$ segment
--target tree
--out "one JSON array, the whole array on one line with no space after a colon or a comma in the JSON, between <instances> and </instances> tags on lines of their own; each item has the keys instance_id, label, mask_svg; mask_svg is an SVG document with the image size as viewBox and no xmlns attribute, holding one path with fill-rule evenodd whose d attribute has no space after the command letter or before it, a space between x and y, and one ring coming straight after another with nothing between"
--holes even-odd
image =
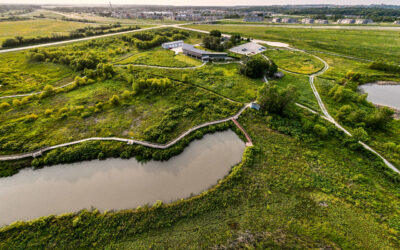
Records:
<instances>
[{"instance_id":1,"label":"tree","mask_svg":"<svg viewBox=\"0 0 400 250\"><path fill-rule=\"evenodd\" d=\"M187 74L183 74L182 77L182 81L184 82L188 82L189 80L189 78Z\"/></svg>"},{"instance_id":2,"label":"tree","mask_svg":"<svg viewBox=\"0 0 400 250\"><path fill-rule=\"evenodd\" d=\"M257 101L260 105L261 109L270 112L274 113L281 114L285 113L289 108L293 106L297 99L296 88L292 85L290 85L284 89L280 89L275 85L265 85L260 91L258 96Z\"/></svg>"},{"instance_id":3,"label":"tree","mask_svg":"<svg viewBox=\"0 0 400 250\"><path fill-rule=\"evenodd\" d=\"M209 34L211 35L209 36L219 37L223 36L222 35L221 31L217 30L211 30Z\"/></svg>"},{"instance_id":4,"label":"tree","mask_svg":"<svg viewBox=\"0 0 400 250\"><path fill-rule=\"evenodd\" d=\"M258 78L264 76L265 74L269 69L269 64L265 59L258 57L252 57L246 59L244 64L240 66L240 72L245 75L252 78Z\"/></svg>"}]
</instances>

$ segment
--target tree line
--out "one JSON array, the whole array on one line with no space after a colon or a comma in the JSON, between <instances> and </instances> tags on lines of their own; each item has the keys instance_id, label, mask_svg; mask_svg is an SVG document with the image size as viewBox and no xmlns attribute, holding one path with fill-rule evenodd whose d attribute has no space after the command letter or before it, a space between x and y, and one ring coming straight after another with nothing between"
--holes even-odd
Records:
<instances>
[{"instance_id":1,"label":"tree line","mask_svg":"<svg viewBox=\"0 0 400 250\"><path fill-rule=\"evenodd\" d=\"M51 36L43 37L37 36L39 37L34 37L28 38L20 36L16 36L15 38L9 38L3 41L2 46L4 48L16 47L26 45L36 44L40 43L60 41L72 39L92 36L120 32L140 29L140 26L133 26L123 27L119 24L112 25L104 25L96 27L90 27L82 28L72 31L68 35L52 34ZM115 28L119 26L121 28Z\"/></svg>"}]
</instances>

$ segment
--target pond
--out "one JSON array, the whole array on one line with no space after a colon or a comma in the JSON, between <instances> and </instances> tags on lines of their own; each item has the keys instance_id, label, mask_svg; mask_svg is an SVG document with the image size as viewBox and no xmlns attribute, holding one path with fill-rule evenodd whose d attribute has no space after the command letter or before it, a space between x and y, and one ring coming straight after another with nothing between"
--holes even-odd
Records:
<instances>
[{"instance_id":1,"label":"pond","mask_svg":"<svg viewBox=\"0 0 400 250\"><path fill-rule=\"evenodd\" d=\"M125 209L147 204L151 205L159 199L166 203L198 194L216 184L218 180L224 178L229 172L231 167L241 162L245 144L235 133L230 130L207 135L200 140L193 141L181 154L163 162L155 161L140 163L133 158L127 160L114 158L101 161L97 160L69 164L57 165L37 170L25 169L13 176L0 179L0 226L19 220L28 220L47 215L78 211L85 208L89 209L94 207L102 211L109 209Z\"/></svg>"},{"instance_id":2,"label":"pond","mask_svg":"<svg viewBox=\"0 0 400 250\"><path fill-rule=\"evenodd\" d=\"M364 93L368 93L368 95L367 100L372 102L373 103L391 107L398 109L400 109L400 84L398 85L386 85L370 83L371 84L366 84L359 87L360 90Z\"/></svg>"}]
</instances>

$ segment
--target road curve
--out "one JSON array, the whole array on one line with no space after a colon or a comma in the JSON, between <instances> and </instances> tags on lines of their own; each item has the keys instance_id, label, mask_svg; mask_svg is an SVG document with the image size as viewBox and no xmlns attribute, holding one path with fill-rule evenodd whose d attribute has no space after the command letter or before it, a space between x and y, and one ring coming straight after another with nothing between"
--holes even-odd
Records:
<instances>
[{"instance_id":1,"label":"road curve","mask_svg":"<svg viewBox=\"0 0 400 250\"><path fill-rule=\"evenodd\" d=\"M234 115L223 119L204 123L197 126L191 128L174 139L166 144L159 144L146 141L137 140L124 138L114 137L92 137L62 144L60 144L43 148L31 152L20 154L0 156L0 161L4 161L17 160L32 157L37 157L48 151L59 148L77 144L89 141L114 141L125 142L130 145L135 144L157 149L166 149L174 145L183 138L193 132L197 130L208 126L222 123L227 122L233 119L238 119L245 109L249 108L251 104L246 104Z\"/></svg>"},{"instance_id":2,"label":"road curve","mask_svg":"<svg viewBox=\"0 0 400 250\"><path fill-rule=\"evenodd\" d=\"M0 50L0 54L10 52L12 52L36 48L51 46L59 45L77 42L84 41L101 38L119 35L131 33L144 31L148 30L157 29L168 27L174 27L174 25L162 25L158 26L133 30L126 31L107 34L94 36L87 37L76 39L61 41L48 43L33 45L21 47L6 49L2 49Z\"/></svg>"}]
</instances>

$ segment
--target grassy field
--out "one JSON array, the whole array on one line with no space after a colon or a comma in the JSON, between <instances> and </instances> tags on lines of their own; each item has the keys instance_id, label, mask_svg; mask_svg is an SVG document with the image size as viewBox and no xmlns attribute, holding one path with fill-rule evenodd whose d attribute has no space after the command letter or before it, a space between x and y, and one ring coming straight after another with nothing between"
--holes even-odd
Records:
<instances>
[{"instance_id":1,"label":"grassy field","mask_svg":"<svg viewBox=\"0 0 400 250\"><path fill-rule=\"evenodd\" d=\"M298 92L298 101L299 103L311 108L316 111L320 111L320 109L317 101L312 91L311 87L309 83L309 78L306 76L296 75L288 73L283 73L285 74L283 78L276 80L271 80L270 82L271 84L275 84L281 88L285 88L289 85L294 85L296 88Z\"/></svg>"},{"instance_id":2,"label":"grassy field","mask_svg":"<svg viewBox=\"0 0 400 250\"><path fill-rule=\"evenodd\" d=\"M150 65L157 66L178 67L190 67L202 65L201 61L195 59L181 54L176 55L174 51L162 49L158 49L154 50L155 51L142 52L127 58L117 63L120 64L133 64Z\"/></svg>"},{"instance_id":3,"label":"grassy field","mask_svg":"<svg viewBox=\"0 0 400 250\"><path fill-rule=\"evenodd\" d=\"M268 50L263 53L270 58L282 69L297 73L306 74L311 74L316 72L320 70L324 67L324 64L314 57L299 51L281 50Z\"/></svg>"},{"instance_id":4,"label":"grassy field","mask_svg":"<svg viewBox=\"0 0 400 250\"><path fill-rule=\"evenodd\" d=\"M26 57L25 53L16 53L0 54L0 96L2 96L40 91L46 85L50 85L57 86L60 81L75 74L71 68L63 65L59 65L51 63L32 62Z\"/></svg>"},{"instance_id":5,"label":"grassy field","mask_svg":"<svg viewBox=\"0 0 400 250\"><path fill-rule=\"evenodd\" d=\"M359 30L314 29L299 28L297 29L276 27L257 27L235 26L213 25L191 25L186 27L204 30L212 30L217 29L227 33L240 33L244 36L272 41L284 42L301 49L318 50L340 53L373 60L380 59L400 63L400 31Z\"/></svg>"},{"instance_id":6,"label":"grassy field","mask_svg":"<svg viewBox=\"0 0 400 250\"><path fill-rule=\"evenodd\" d=\"M46 36L50 36L53 34L68 34L70 31L96 24L64 21L58 20L40 19L42 20L30 20L20 21L4 22L0 22L0 44L8 38L13 38L16 36L29 37Z\"/></svg>"},{"instance_id":7,"label":"grassy field","mask_svg":"<svg viewBox=\"0 0 400 250\"><path fill-rule=\"evenodd\" d=\"M175 80L181 80L183 74L188 75L188 83L214 92L237 101L244 102L249 102L256 99L258 90L265 82L261 79L251 79L239 74L238 64L233 63L231 64L207 64L206 66L196 69L184 70L158 69L156 70L147 68L143 68L142 71L158 77L165 76Z\"/></svg>"}]
</instances>

